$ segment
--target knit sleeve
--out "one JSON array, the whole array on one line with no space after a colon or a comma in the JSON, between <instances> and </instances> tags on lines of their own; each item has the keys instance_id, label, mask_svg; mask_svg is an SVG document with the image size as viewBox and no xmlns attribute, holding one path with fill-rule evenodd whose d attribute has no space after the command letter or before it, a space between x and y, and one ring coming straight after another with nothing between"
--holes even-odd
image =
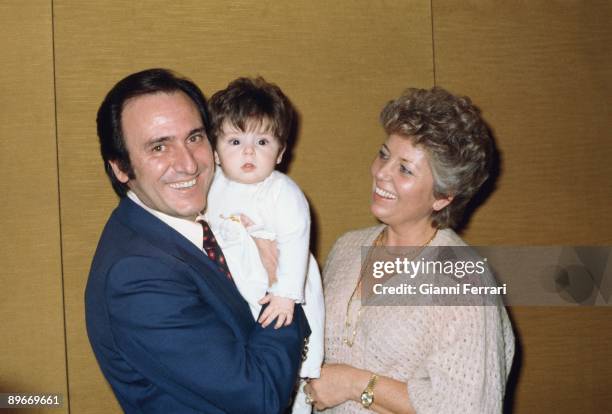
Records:
<instances>
[{"instance_id":1,"label":"knit sleeve","mask_svg":"<svg viewBox=\"0 0 612 414\"><path fill-rule=\"evenodd\" d=\"M447 413L501 413L506 379L507 375L506 368L508 335L504 334L504 309L494 306L470 306L456 307L431 307L432 317L428 320L437 336L432 342L432 349L419 371L407 382L409 398L415 411L420 414Z\"/></svg>"},{"instance_id":2,"label":"knit sleeve","mask_svg":"<svg viewBox=\"0 0 612 414\"><path fill-rule=\"evenodd\" d=\"M268 220L271 224L271 229L276 235L276 241L279 252L277 274L277 282L271 286L270 291L276 295L293 299L299 303L304 302L304 284L308 267L310 235L310 215L308 203L304 195L297 185L288 177L279 174L278 184L275 188L275 196L270 198L275 203L268 210L262 212L262 216L269 215L272 211L277 212L272 220Z\"/></svg>"}]
</instances>

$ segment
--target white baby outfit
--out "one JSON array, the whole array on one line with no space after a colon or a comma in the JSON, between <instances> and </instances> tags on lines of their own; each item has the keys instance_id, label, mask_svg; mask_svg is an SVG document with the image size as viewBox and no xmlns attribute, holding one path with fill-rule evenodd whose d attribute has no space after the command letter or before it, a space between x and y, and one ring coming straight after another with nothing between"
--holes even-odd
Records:
<instances>
[{"instance_id":1,"label":"white baby outfit","mask_svg":"<svg viewBox=\"0 0 612 414\"><path fill-rule=\"evenodd\" d=\"M206 218L225 256L233 278L241 294L249 304L254 318L258 318L261 308L258 302L268 292L275 295L292 299L302 304L312 332L309 339L307 356L302 365L300 372L302 378L319 378L323 356L324 305L320 273L315 258L309 253L310 233L310 215L307 200L295 182L284 174L274 170L264 181L253 184L244 184L229 180L218 166L209 192ZM276 282L270 287L268 277L252 237L276 240L279 252ZM304 403L304 395L301 386L292 410L294 414L310 413L311 406ZM247 229L240 221L240 214L247 216L254 224Z\"/></svg>"}]
</instances>

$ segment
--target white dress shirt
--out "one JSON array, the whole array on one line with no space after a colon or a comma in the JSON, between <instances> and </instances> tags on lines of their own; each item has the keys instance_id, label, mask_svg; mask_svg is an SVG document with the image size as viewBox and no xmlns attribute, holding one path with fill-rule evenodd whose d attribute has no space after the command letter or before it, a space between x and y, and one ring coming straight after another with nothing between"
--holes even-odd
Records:
<instances>
[{"instance_id":1,"label":"white dress shirt","mask_svg":"<svg viewBox=\"0 0 612 414\"><path fill-rule=\"evenodd\" d=\"M202 251L203 249L203 229L201 224L197 222L175 217L169 215L153 209L145 205L131 189L127 194L127 195L131 200L172 228L187 239Z\"/></svg>"}]
</instances>

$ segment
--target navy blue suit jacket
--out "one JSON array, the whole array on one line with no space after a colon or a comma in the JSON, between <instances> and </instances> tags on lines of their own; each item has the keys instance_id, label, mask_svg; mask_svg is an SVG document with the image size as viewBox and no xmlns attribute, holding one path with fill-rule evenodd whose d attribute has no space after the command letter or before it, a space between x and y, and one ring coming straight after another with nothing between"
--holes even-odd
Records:
<instances>
[{"instance_id":1,"label":"navy blue suit jacket","mask_svg":"<svg viewBox=\"0 0 612 414\"><path fill-rule=\"evenodd\" d=\"M270 327L264 329L254 321L248 306L239 293L234 283L221 274L205 254L177 232L127 198L123 198L109 219L103 232L93 261L85 294L86 319L89 338L100 367L126 413L233 413L246 414L283 412L287 405L296 380L305 338L310 332L301 307L296 305L294 322L290 326L275 330Z\"/></svg>"}]
</instances>

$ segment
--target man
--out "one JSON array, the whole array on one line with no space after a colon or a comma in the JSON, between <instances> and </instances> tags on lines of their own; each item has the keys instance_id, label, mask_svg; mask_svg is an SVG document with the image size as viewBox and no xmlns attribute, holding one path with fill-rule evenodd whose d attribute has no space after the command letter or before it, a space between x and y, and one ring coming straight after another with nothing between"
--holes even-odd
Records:
<instances>
[{"instance_id":1,"label":"man","mask_svg":"<svg viewBox=\"0 0 612 414\"><path fill-rule=\"evenodd\" d=\"M214 171L212 149L206 133L208 122L204 97L195 84L164 69L152 69L130 75L113 87L99 108L97 122L103 160L113 187L121 199L103 231L92 265L85 295L88 335L99 364L124 410L129 413L275 413L284 411L296 380L304 341L310 330L301 309L296 307L294 323L281 329L263 328L254 321L247 304L240 295L223 260L223 256L207 226L195 220L206 207L206 197Z\"/></svg>"}]
</instances>

